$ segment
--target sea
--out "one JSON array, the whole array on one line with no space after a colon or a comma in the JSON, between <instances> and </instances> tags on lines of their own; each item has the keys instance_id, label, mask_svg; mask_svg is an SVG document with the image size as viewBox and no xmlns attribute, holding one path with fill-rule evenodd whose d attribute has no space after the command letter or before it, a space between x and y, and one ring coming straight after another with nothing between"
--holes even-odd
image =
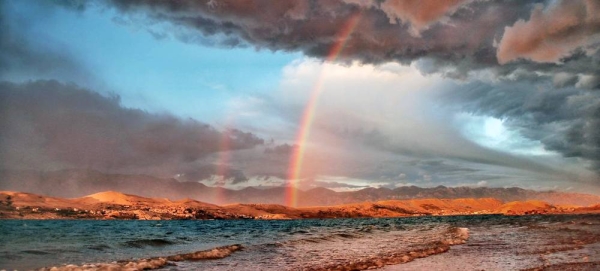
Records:
<instances>
[{"instance_id":1,"label":"sea","mask_svg":"<svg viewBox=\"0 0 600 271\"><path fill-rule=\"evenodd\" d=\"M274 220L179 220L157 221L122 220L0 220L0 270L63 270L129 270L142 269L175 270L357 270L400 264L445 253L455 246L465 246L469 244L469 234L498 231L479 243L477 250L485 249L486 243L508 242L508 236L518 241L533 239L526 243L536 249L541 246L564 248L572 245L574 250L586 245L600 242L600 215L545 215L523 216L478 215L474 216L431 216L396 218Z\"/></svg>"}]
</instances>

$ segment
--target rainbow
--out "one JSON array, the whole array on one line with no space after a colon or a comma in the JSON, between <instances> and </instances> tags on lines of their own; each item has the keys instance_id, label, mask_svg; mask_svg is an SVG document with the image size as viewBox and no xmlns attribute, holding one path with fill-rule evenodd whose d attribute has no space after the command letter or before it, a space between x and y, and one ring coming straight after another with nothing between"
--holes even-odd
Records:
<instances>
[{"instance_id":1,"label":"rainbow","mask_svg":"<svg viewBox=\"0 0 600 271\"><path fill-rule=\"evenodd\" d=\"M325 76L325 72L323 68L314 84L309 100L306 105L301 119L300 126L296 136L295 143L296 147L293 151L290 160L288 171L288 179L290 183L288 184L285 197L287 206L297 206L297 182L300 178L306 147L306 145L315 116L318 101L323 91L322 87ZM360 13L355 13L347 20L337 36L336 41L331 48L326 58L326 62L330 62L335 61L343 50L346 43L357 25L360 18Z\"/></svg>"},{"instance_id":2,"label":"rainbow","mask_svg":"<svg viewBox=\"0 0 600 271\"><path fill-rule=\"evenodd\" d=\"M215 174L217 178L219 177L223 178L223 184L218 184L214 187L215 191L213 195L213 203L218 204L224 204L226 200L225 198L224 191L225 179L229 172L227 171L229 170L228 166L230 162L231 158L231 129L229 128L231 125L229 120L228 125L222 132L219 144L219 153L217 163L216 165L217 167Z\"/></svg>"}]
</instances>

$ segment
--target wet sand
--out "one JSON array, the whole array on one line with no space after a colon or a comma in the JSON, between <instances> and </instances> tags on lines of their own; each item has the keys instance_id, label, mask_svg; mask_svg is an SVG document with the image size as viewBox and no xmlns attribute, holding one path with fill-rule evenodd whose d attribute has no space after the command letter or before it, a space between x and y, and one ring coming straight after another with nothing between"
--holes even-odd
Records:
<instances>
[{"instance_id":1,"label":"wet sand","mask_svg":"<svg viewBox=\"0 0 600 271\"><path fill-rule=\"evenodd\" d=\"M465 244L452 247L448 252L412 261L405 264L386 266L382 270L389 271L412 270L443 270L447 271L470 270L600 270L600 217L589 216L574 219L567 222L546 222L532 223L528 225L501 225L470 227L470 238Z\"/></svg>"}]
</instances>

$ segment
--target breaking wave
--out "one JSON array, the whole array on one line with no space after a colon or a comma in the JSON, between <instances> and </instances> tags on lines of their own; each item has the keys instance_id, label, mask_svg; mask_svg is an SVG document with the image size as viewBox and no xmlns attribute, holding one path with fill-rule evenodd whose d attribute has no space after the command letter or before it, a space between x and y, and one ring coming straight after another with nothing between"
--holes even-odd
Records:
<instances>
[{"instance_id":1,"label":"breaking wave","mask_svg":"<svg viewBox=\"0 0 600 271\"><path fill-rule=\"evenodd\" d=\"M363 270L381 267L387 265L406 263L415 259L426 257L448 251L452 245L463 244L469 238L469 232L467 228L461 228L451 227L433 232L422 243L414 239L412 245L398 247L392 250L379 251L377 254L357 257L351 254L328 254L329 248L339 246L341 242L347 242L352 239L363 242L372 237L362 235L357 232L366 233L360 230L346 233L336 232L328 235L311 237L259 245L253 245L247 248L248 253L237 260L248 258L247 267L252 269L253 258L257 256L256 252L264 253L265 249L280 253L281 249L290 253L303 254L307 248L313 249L317 247L323 249L324 258L335 258L336 260L323 261L307 259L294 262L287 262L280 266L280 270ZM178 265L178 262L188 262L221 259L225 258L237 251L242 250L242 244L217 247L212 249L168 256L104 263L77 265L65 265L40 269L46 271L54 270L59 271L92 270L144 270L157 269L172 265ZM146 240L136 240L135 245L166 245L171 242L161 239L150 239ZM397 240L387 239L380 241L390 243L408 240ZM299 259L293 255L284 255L290 259ZM207 263L210 270L214 265ZM367 246L363 252L372 249ZM201 266L195 266L201 270ZM366 242L373 242L374 239Z\"/></svg>"},{"instance_id":2,"label":"breaking wave","mask_svg":"<svg viewBox=\"0 0 600 271\"><path fill-rule=\"evenodd\" d=\"M96 270L127 270L127 271L156 269L171 265L175 265L174 262L185 261L196 261L225 258L233 253L242 249L242 245L236 244L233 245L218 247L212 249L193 252L192 253L180 254L170 256L149 258L108 263L101 263L78 265L67 265L44 268L40 269L40 271L63 271Z\"/></svg>"},{"instance_id":3,"label":"breaking wave","mask_svg":"<svg viewBox=\"0 0 600 271\"><path fill-rule=\"evenodd\" d=\"M425 233L421 231L407 232L391 232L387 233L375 230L376 234L369 234L360 229L343 234L336 232L324 235L252 246L246 248L244 254L240 254L236 257L235 261L250 270L361 270L378 268L387 265L399 264L441 253L447 252L451 246L465 243L469 237L469 232L468 228L448 227L439 227ZM205 262L200 266L196 265L181 270L224 270L217 263Z\"/></svg>"},{"instance_id":4,"label":"breaking wave","mask_svg":"<svg viewBox=\"0 0 600 271\"><path fill-rule=\"evenodd\" d=\"M378 268L388 265L400 264L412 261L416 259L430 256L446 252L449 250L452 245L464 244L469 237L469 230L466 228L450 228L443 236L442 240L434 241L421 245L417 248L398 251L386 252L374 256L359 258L321 266L315 266L302 268L302 270L318 271L325 270L364 270Z\"/></svg>"},{"instance_id":5,"label":"breaking wave","mask_svg":"<svg viewBox=\"0 0 600 271\"><path fill-rule=\"evenodd\" d=\"M149 246L154 247L160 247L175 244L175 242L164 239L142 239L138 240L133 240L124 242L123 245L128 247L141 248Z\"/></svg>"}]
</instances>

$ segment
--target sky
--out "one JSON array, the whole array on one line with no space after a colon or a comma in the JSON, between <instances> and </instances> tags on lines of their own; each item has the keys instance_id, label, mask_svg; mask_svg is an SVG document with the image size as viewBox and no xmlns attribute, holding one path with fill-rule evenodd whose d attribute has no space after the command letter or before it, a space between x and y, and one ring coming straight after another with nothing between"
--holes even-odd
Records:
<instances>
[{"instance_id":1,"label":"sky","mask_svg":"<svg viewBox=\"0 0 600 271\"><path fill-rule=\"evenodd\" d=\"M182 1L78 0L34 1L0 0L0 168L11 170L93 169L108 173L145 174L236 189L247 187L324 187L344 192L368 187L435 186L507 187L600 193L600 2L596 0L543 1L407 0Z\"/></svg>"}]
</instances>

